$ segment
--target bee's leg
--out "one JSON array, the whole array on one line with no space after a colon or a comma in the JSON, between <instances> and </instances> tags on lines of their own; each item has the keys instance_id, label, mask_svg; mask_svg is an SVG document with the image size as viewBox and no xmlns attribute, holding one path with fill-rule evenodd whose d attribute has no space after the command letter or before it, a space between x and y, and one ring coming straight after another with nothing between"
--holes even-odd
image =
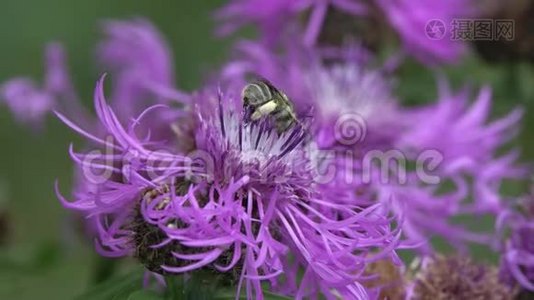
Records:
<instances>
[{"instance_id":1,"label":"bee's leg","mask_svg":"<svg viewBox=\"0 0 534 300\"><path fill-rule=\"evenodd\" d=\"M260 119L263 116L267 115L271 113L276 109L277 105L274 101L270 101L258 107L251 116L251 120L255 121L256 120Z\"/></svg>"}]
</instances>

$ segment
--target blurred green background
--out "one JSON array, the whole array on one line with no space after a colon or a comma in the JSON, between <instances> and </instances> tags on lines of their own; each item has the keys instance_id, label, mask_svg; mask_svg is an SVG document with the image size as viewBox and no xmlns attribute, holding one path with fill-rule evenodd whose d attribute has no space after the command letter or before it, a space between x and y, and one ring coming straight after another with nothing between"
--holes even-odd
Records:
<instances>
[{"instance_id":1,"label":"blurred green background","mask_svg":"<svg viewBox=\"0 0 534 300\"><path fill-rule=\"evenodd\" d=\"M0 247L0 299L71 299L85 291L91 280L92 267L97 259L90 243L75 236L78 229L64 226L69 223L69 214L62 209L54 194L53 183L58 178L66 195L71 181L71 162L67 155L68 142L81 140L54 117L49 117L42 132L36 133L16 123L3 106L0 113L0 209L7 215L9 234L7 243ZM0 62L0 83L13 76L28 75L40 81L43 71L43 48L50 40L61 41L67 50L73 81L86 104L90 107L93 84L99 75L94 64L94 46L99 37L98 22L104 19L143 16L152 21L166 37L174 53L177 84L183 89L194 89L209 68L223 63L232 40L217 40L212 34L214 25L209 13L222 4L223 0L167 1L144 1L122 0L118 1L24 0L3 0L0 11ZM483 63L475 56L470 56L462 66L443 70L451 76L456 87L467 81L475 85L489 82L495 89L495 114L501 115L518 105L524 106L527 112L519 142L525 160L534 159L534 77L532 67L526 64L493 66ZM435 95L435 83L433 72L413 63L409 63L400 70L398 92L407 104L415 104L433 99ZM522 187L510 187L517 192Z\"/></svg>"}]
</instances>

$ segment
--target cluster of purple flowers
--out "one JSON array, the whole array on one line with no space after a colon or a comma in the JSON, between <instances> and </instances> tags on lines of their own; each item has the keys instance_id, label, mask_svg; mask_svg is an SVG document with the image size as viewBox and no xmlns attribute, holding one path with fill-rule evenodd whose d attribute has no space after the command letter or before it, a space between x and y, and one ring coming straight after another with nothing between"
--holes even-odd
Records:
<instances>
[{"instance_id":1,"label":"cluster of purple flowers","mask_svg":"<svg viewBox=\"0 0 534 300\"><path fill-rule=\"evenodd\" d=\"M395 62L376 67L376 57L355 43L347 43L333 51L317 45L324 19L331 10L340 10L356 18L379 9L398 33L406 50L424 62L455 62L465 46L445 40L434 43L423 36L424 24L431 19L449 19L474 13L466 1L439 4L431 1L384 1L326 0L273 1L235 0L216 13L224 22L218 31L225 35L250 22L260 27L260 41L241 41L234 50L234 57L202 87L192 92L180 91L174 84L173 57L160 33L146 20L112 21L104 24L105 39L97 48L99 62L113 79L109 102L104 95L104 76L98 81L94 95L96 118L88 114L78 101L67 72L64 54L58 43L47 47L46 77L42 87L23 77L9 81L1 87L1 97L19 121L38 125L47 113L53 111L64 123L89 141L80 154L71 145L69 152L76 166L76 182L71 201L55 188L63 206L86 216L99 253L110 257L134 256L151 272L167 276L204 270L223 277L240 294L243 289L249 299L263 297L264 282L272 291L302 300L321 294L328 299L366 299L378 297L381 287L368 284L377 278L368 272L370 264L386 259L402 270L396 250L409 248L424 256L435 252L429 239L438 236L463 251L470 241L495 246L499 235L474 231L455 222L459 216L497 215L509 207L498 190L504 180L525 178L526 169L517 164L517 152L502 153L501 149L516 132L522 114L519 109L500 119L490 122L491 90L484 86L472 102L469 88L456 92L449 88L444 78L439 81L439 99L431 104L404 108L395 94ZM280 132L275 114L267 114L252 122L243 101L242 90L253 78L262 78L287 95L290 103L273 103L291 108L291 126ZM523 286L532 290L532 247L527 245L532 221L517 221L503 263ZM529 251L529 259L517 258Z\"/></svg>"},{"instance_id":2,"label":"cluster of purple flowers","mask_svg":"<svg viewBox=\"0 0 534 300\"><path fill-rule=\"evenodd\" d=\"M308 46L316 45L320 36L329 13L342 13L355 20L359 18L370 18L385 19L392 30L396 32L403 47L405 53L413 56L420 61L429 64L458 62L467 49L467 44L447 38L430 40L425 33L430 21L436 20L441 24L448 26L456 19L472 17L477 16L477 2L470 0L458 0L443 2L424 0L411 1L405 0L306 0L286 1L234 0L217 12L216 16L224 22L219 30L219 34L224 35L231 33L246 24L255 24L261 32L262 43L268 45L276 45L287 36L283 33L296 34L303 38L292 36ZM303 23L299 15L305 15ZM354 32L347 35L358 35Z\"/></svg>"},{"instance_id":3,"label":"cluster of purple flowers","mask_svg":"<svg viewBox=\"0 0 534 300\"><path fill-rule=\"evenodd\" d=\"M372 202L379 198L386 202L392 199L400 204L398 211L404 215L405 234L416 240L426 240L430 234L439 234L457 246L462 247L462 240L491 244L491 237L466 230L450 221L453 216L470 215L498 214L506 206L499 195L499 187L504 180L524 178L527 170L515 164L517 153L513 151L501 156L496 155L501 146L514 136L522 114L519 108L505 117L493 122L488 121L491 104L491 90L487 87L480 90L473 104L469 103L470 94L468 88L458 92L451 91L444 79L439 82L440 95L435 104L408 109L401 107L393 92L393 79L386 76L388 66L376 69L370 68L366 52L353 46L346 49L337 56L334 62L322 60L319 53L294 46L286 55L276 55L263 46L248 41L238 46L237 59L228 64L222 73L224 78L242 78L237 86L253 73L265 78L271 78L290 95L303 114L309 113L314 120L311 128L316 144L322 149L336 149L336 157L349 152L353 156L351 168L355 178L362 178L361 174L370 173L368 182L355 182L351 185L361 192L366 190L368 199ZM426 181L421 174L402 169L405 173L392 173L395 169L382 170L366 169L365 162L375 154L383 159L384 164L390 164L389 158L397 158L397 163L410 162L424 163L421 159L428 158L432 172L440 182ZM445 192L440 191L442 184L450 184L454 187ZM389 180L380 180L389 173ZM421 248L428 248L429 244L425 243Z\"/></svg>"}]
</instances>

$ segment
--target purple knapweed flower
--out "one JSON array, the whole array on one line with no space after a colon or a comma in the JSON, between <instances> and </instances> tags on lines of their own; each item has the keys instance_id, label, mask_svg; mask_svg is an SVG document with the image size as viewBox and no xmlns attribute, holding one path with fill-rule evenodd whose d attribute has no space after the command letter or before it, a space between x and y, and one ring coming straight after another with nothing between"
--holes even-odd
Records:
<instances>
[{"instance_id":1,"label":"purple knapweed flower","mask_svg":"<svg viewBox=\"0 0 534 300\"><path fill-rule=\"evenodd\" d=\"M111 97L113 106L122 108L116 111L120 117L137 115L146 107L158 103L169 103L176 100L185 101L186 95L174 89L174 82L175 78L173 69L174 65L172 53L163 37L151 23L143 19L135 19L124 21L108 21L103 24L103 30L105 37L97 47L97 57L105 72L110 72L113 76L113 91Z\"/></svg>"},{"instance_id":2,"label":"purple knapweed flower","mask_svg":"<svg viewBox=\"0 0 534 300\"><path fill-rule=\"evenodd\" d=\"M455 223L454 218L465 216L479 217L488 216L495 216L502 212L507 206L499 190L505 180L524 180L527 171L517 163L517 153L513 151L499 156L501 148L507 144L517 131L521 115L521 110L515 110L503 118L493 121L488 120L491 107L491 90L486 87L480 91L474 103L469 104L469 93L465 90L453 94L442 81L439 102L410 110L409 115L413 123L401 138L397 147L405 149L404 153L411 159L418 162L418 168L426 167L425 173L417 173L417 177L403 186L395 187L395 193L406 200L410 208L406 212L405 233L415 239L423 239L430 233L440 236L457 247L463 248L466 241L488 244L494 243L494 235L488 232L475 232ZM443 185L451 187L447 190L439 189Z\"/></svg>"},{"instance_id":3,"label":"purple knapweed flower","mask_svg":"<svg viewBox=\"0 0 534 300\"><path fill-rule=\"evenodd\" d=\"M368 56L357 47L352 46L334 56L328 54L324 60L322 53L305 48L294 47L284 54L275 54L262 45L250 42L245 42L240 45L238 58L226 65L222 72L222 76L231 82L236 81L240 84L252 76L267 78L283 90L294 104L296 112L304 119L311 119L309 130L317 148L323 150L318 152L319 157L328 158L323 165L320 188L324 188L331 193L341 187L355 192L335 197L335 201L343 203L391 203L392 195L383 192L380 180L384 169L367 158L392 149L402 135L406 120L395 99L392 94L392 84L384 69L374 69L369 67L367 63ZM404 215L401 209L397 209L397 214Z\"/></svg>"},{"instance_id":4,"label":"purple knapweed flower","mask_svg":"<svg viewBox=\"0 0 534 300\"><path fill-rule=\"evenodd\" d=\"M109 153L90 152L80 155L71 150L71 156L84 171L85 179L93 188L79 191L74 195L75 201L71 203L57 193L65 207L75 210L96 221L98 236L97 250L103 255L114 256L135 255L150 271L166 275L186 273L202 269L211 270L237 284L238 290L245 284L248 298L262 298L261 281L268 281L272 288L300 299L319 293L332 297L342 295L347 299L366 299L369 295L361 282L367 280L363 274L368 263L386 257L396 258L394 253L400 234L399 228L391 228L395 219L384 205L339 204L332 197L338 197L343 191L330 194L317 187L312 156L305 123L295 124L285 132L279 133L268 119L252 123L244 121L241 100L228 95L240 93L230 91L226 94L204 91L195 94L194 116L197 128L194 132L194 151L190 153L170 152L171 146L180 141L153 141L150 136L139 137L135 129L150 113L171 108L158 105L148 108L124 127L104 99L102 79L95 90L95 106L98 117L110 138L103 139L85 131L62 115L57 115L68 125L90 140L109 148ZM305 271L301 283L298 275L299 271Z\"/></svg>"},{"instance_id":5,"label":"purple knapweed flower","mask_svg":"<svg viewBox=\"0 0 534 300\"><path fill-rule=\"evenodd\" d=\"M142 19L123 21L109 21L104 23L103 30L106 35L97 48L97 58L105 72L109 72L114 77L112 95L110 101L113 108L121 107L118 113L119 120L123 121L127 118L140 114L143 109L154 104L164 104L172 106L179 106L188 101L187 95L176 88L174 82L173 62L172 55L161 35L151 23ZM61 44L53 43L46 47L46 70L44 83L40 86L32 80L24 77L12 79L2 85L0 91L1 100L9 107L17 119L22 122L38 125L47 114L54 110L59 111L81 121L84 126L88 127L93 125L92 116L88 114L80 102L75 89L70 80L70 75L67 70L65 54ZM172 115L163 114L145 126L144 131L160 126L161 122L167 123L169 119L176 118L178 110L174 110ZM163 135L160 131L160 137L164 138L171 130Z\"/></svg>"},{"instance_id":6,"label":"purple knapweed flower","mask_svg":"<svg viewBox=\"0 0 534 300\"><path fill-rule=\"evenodd\" d=\"M249 23L256 25L260 30L263 42L267 45L275 45L289 28L296 26L295 22L300 16L298 15L306 13L310 15L302 30L304 30L302 42L311 47L316 41L319 35L329 7L333 7L344 11L352 15L358 16L364 14L367 10L367 6L361 0L297 0L293 1L277 0L272 1L250 0L234 0L216 12L216 17L225 22L218 30L218 34L225 35L233 32L240 27Z\"/></svg>"},{"instance_id":7,"label":"purple knapweed flower","mask_svg":"<svg viewBox=\"0 0 534 300\"><path fill-rule=\"evenodd\" d=\"M499 150L511 140L517 133L522 114L522 109L516 109L501 119L490 121L489 116L491 109L491 89L487 87L482 88L473 103L469 105L469 93L465 90L455 93L449 90L445 83L441 82L440 95L438 102L414 111L411 117L414 121L415 126L402 137L401 146L408 149L430 149L438 151L443 157L438 171L443 178L450 178L454 181L465 181L462 176L467 175L472 177L474 183L473 190L475 202L472 209L498 213L503 208L498 191L501 183L506 179L520 179L526 177L525 169L515 165L518 154L514 151L498 156Z\"/></svg>"},{"instance_id":8,"label":"purple knapweed flower","mask_svg":"<svg viewBox=\"0 0 534 300\"><path fill-rule=\"evenodd\" d=\"M46 115L55 109L61 110L65 108L67 109L76 108L78 104L76 95L72 87L65 63L65 55L61 45L56 43L52 43L47 46L45 56L46 70L44 82L40 85L30 78L22 77L12 79L4 83L0 88L0 98L9 108L17 120L22 123L35 127L40 127ZM70 113L75 113L71 109Z\"/></svg>"},{"instance_id":9,"label":"purple knapweed flower","mask_svg":"<svg viewBox=\"0 0 534 300\"><path fill-rule=\"evenodd\" d=\"M428 0L418 0L414 1L404 0L395 0L391 1L383 0L376 0L376 3L380 8L390 25L397 33L406 53L413 56L422 62L427 64L444 63L453 63L458 62L467 49L467 46L463 40L460 25L455 25L454 21L476 16L473 0L457 0L444 2Z\"/></svg>"},{"instance_id":10,"label":"purple knapweed flower","mask_svg":"<svg viewBox=\"0 0 534 300\"><path fill-rule=\"evenodd\" d=\"M504 235L505 232L509 232L509 236L505 237L505 242L501 257L501 279L514 288L517 284L523 289L534 293L534 202L531 194L523 199L522 210L512 209L503 212L499 217L497 224L498 232Z\"/></svg>"},{"instance_id":11,"label":"purple knapweed flower","mask_svg":"<svg viewBox=\"0 0 534 300\"><path fill-rule=\"evenodd\" d=\"M220 31L224 33L232 32L244 24L252 23L260 29L261 37L266 45L276 45L281 42L285 45L295 40L284 38L289 34L303 37L302 42L307 46L314 46L324 28L325 19L330 11L339 11L355 19L373 17L383 17L393 30L397 32L405 53L414 57L425 64L433 65L437 63L457 63L467 49L461 30L464 30L454 21L476 16L474 5L471 0L456 0L452 2L443 3L430 0L422 0L412 1L402 0L386 1L382 0L366 1L355 0L265 1L234 0L224 7L218 12L218 16L225 21ZM346 32L347 35L357 35L357 32ZM354 30L353 26L345 30ZM305 24L300 24L303 19Z\"/></svg>"},{"instance_id":12,"label":"purple knapweed flower","mask_svg":"<svg viewBox=\"0 0 534 300\"><path fill-rule=\"evenodd\" d=\"M396 99L392 94L393 82L385 75L387 68L372 68L368 66L369 54L360 47L349 45L334 55L298 46L292 47L284 54L277 54L261 44L250 42L241 42L237 48L236 59L227 64L222 71L222 77L239 85L251 76L266 78L285 91L295 105L296 111L304 117L313 118L311 126L315 140L320 147L331 147L338 142L357 144L362 147L373 143L382 143L381 147L393 144L404 121L400 116ZM358 143L367 138L366 143Z\"/></svg>"},{"instance_id":13,"label":"purple knapweed flower","mask_svg":"<svg viewBox=\"0 0 534 300\"><path fill-rule=\"evenodd\" d=\"M97 49L98 59L104 69L114 75L111 106L118 109L118 119L126 122L135 121L134 117L146 107L157 103L175 107L183 106L182 102L187 100L183 93L174 88L174 81L172 57L162 37L148 21L136 19L124 21L108 21L103 25L106 36ZM99 140L105 140L106 130L84 107L80 102L67 70L65 52L60 44L54 43L46 47L46 67L44 83L40 86L29 78L16 78L9 81L1 87L1 100L8 105L17 119L38 127L46 115L54 110L76 121L78 125L91 132ZM183 114L182 110L172 108L159 111L158 117L147 119L140 125L133 126L138 135L152 133L152 139L166 139L182 131L186 132L191 128L186 124L169 124L180 119ZM75 193L87 194L96 192L97 184L84 179L84 168L75 168ZM94 220L90 220L84 228L88 236L93 236L96 229ZM179 146L188 144L183 142Z\"/></svg>"},{"instance_id":14,"label":"purple knapweed flower","mask_svg":"<svg viewBox=\"0 0 534 300\"><path fill-rule=\"evenodd\" d=\"M371 202L394 200L397 213L404 212L404 234L430 252L429 237L437 235L461 249L466 242L491 243L492 235L471 230L456 223L455 218L473 215L497 215L505 206L499 192L500 184L506 180L524 179L525 169L516 164L517 153L513 151L501 156L497 155L502 147L507 144L517 131L522 110L515 110L500 120L488 121L491 104L491 90L483 88L474 103L470 105L467 90L455 94L441 81L440 96L437 104L402 109L393 95L393 79L388 77L387 69L370 69L364 57L353 54L362 53L348 47L341 56L324 58L321 53L304 48L292 47L282 54L275 53L258 43L244 42L239 45L237 58L223 69L222 76L241 83L251 76L267 78L286 92L301 116L312 116L310 127L314 139L321 149L335 150L337 168L344 171L333 181L346 182L347 169L352 181L350 185L358 192L351 199L356 202L366 198ZM412 162L418 167L414 170L408 170L406 165ZM347 152L351 163L347 164Z\"/></svg>"}]
</instances>

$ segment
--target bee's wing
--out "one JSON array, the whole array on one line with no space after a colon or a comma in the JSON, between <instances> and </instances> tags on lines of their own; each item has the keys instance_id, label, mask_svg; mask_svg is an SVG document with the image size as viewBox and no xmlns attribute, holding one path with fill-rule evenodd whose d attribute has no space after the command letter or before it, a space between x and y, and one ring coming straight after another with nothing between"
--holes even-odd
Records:
<instances>
[{"instance_id":1,"label":"bee's wing","mask_svg":"<svg viewBox=\"0 0 534 300\"><path fill-rule=\"evenodd\" d=\"M255 82L253 83L247 84L244 88L242 92L242 98L247 103L254 106L259 105L268 101L271 100L273 95L269 86L261 82Z\"/></svg>"}]
</instances>

